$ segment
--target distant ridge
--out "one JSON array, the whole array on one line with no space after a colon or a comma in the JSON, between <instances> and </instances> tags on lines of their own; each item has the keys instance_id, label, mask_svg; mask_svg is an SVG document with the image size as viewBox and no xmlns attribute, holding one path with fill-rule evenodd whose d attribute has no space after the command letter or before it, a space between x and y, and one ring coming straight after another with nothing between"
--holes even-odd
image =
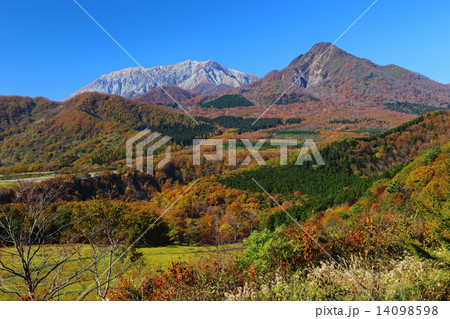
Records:
<instances>
[{"instance_id":1,"label":"distant ridge","mask_svg":"<svg viewBox=\"0 0 450 319\"><path fill-rule=\"evenodd\" d=\"M263 87L275 82L281 82L290 85L298 78L297 87L304 88L305 92L320 99L328 99L338 102L356 106L377 104L379 106L391 101L406 102L437 106L442 106L450 103L450 85L445 85L432 80L425 76L391 64L384 66L378 65L367 59L356 57L329 43L323 42L315 44L307 53L298 56L286 67L280 71L276 70L270 72L261 79L248 85L253 88Z\"/></svg>"},{"instance_id":2,"label":"distant ridge","mask_svg":"<svg viewBox=\"0 0 450 319\"><path fill-rule=\"evenodd\" d=\"M185 90L196 91L203 93L213 93L223 91L232 88L251 83L259 78L253 75L227 68L217 62L209 60L210 61L200 62L188 60L174 65L158 66L144 69L136 67L119 70L102 76L93 82L82 88L69 96L64 100L67 100L83 92L96 92L120 95L129 98L144 94L157 86L154 80L163 86L177 86Z\"/></svg>"},{"instance_id":3,"label":"distant ridge","mask_svg":"<svg viewBox=\"0 0 450 319\"><path fill-rule=\"evenodd\" d=\"M289 111L306 106L312 110L320 109L324 107L372 107L391 110L409 114L423 114L438 109L448 109L450 104L450 85L434 81L425 76L393 64L382 66L374 63L367 59L357 57L327 42L321 42L312 46L310 50L294 59L283 69L270 71L263 77L247 85L233 88L226 91L213 94L201 94L186 102L191 105L201 105L217 99L222 95L239 94L256 106L283 105L288 106L281 110L275 107L265 114L272 116L279 116L277 112L292 113ZM234 109L230 112L235 115L249 115L251 110ZM261 111L255 111L251 116L259 116ZM234 104L224 108L235 108Z\"/></svg>"}]
</instances>

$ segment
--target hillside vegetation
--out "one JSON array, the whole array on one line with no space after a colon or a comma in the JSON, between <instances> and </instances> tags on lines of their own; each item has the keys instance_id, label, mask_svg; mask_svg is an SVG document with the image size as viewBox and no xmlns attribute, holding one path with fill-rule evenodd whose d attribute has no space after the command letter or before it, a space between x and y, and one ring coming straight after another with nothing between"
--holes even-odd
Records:
<instances>
[{"instance_id":1,"label":"hillside vegetation","mask_svg":"<svg viewBox=\"0 0 450 319\"><path fill-rule=\"evenodd\" d=\"M236 94L225 94L227 95L223 95L218 98L205 103L201 104L201 107L205 108L209 108L213 107L219 109L227 108L231 108L243 106L251 106L254 104L248 100L244 97L240 95Z\"/></svg>"},{"instance_id":2,"label":"hillside vegetation","mask_svg":"<svg viewBox=\"0 0 450 319\"><path fill-rule=\"evenodd\" d=\"M16 97L0 97L0 122L5 129L0 135L1 146L0 154L4 159L3 166L24 165L23 169L40 170L58 169L67 166L93 164L107 162L125 158L125 143L127 139L141 130L148 129L170 136L175 144L184 145L192 143L193 138L206 136L215 130L213 126L203 123L198 125L186 115L167 111L159 107L137 102L118 96L95 93L84 93L66 102L61 103L53 102L40 98L35 99Z\"/></svg>"},{"instance_id":3,"label":"hillside vegetation","mask_svg":"<svg viewBox=\"0 0 450 319\"><path fill-rule=\"evenodd\" d=\"M242 255L237 257L228 257L219 251L216 257L204 259L194 262L175 262L163 271L149 273L142 283L135 282L132 277L125 277L110 294L112 300L448 300L450 294L449 213L448 199L449 193L449 179L450 143L441 146L437 145L424 152L392 176L376 180L360 198L345 205L337 205L311 216L299 224L278 227L273 230L265 229L254 232L244 241L248 246Z\"/></svg>"},{"instance_id":4,"label":"hillside vegetation","mask_svg":"<svg viewBox=\"0 0 450 319\"><path fill-rule=\"evenodd\" d=\"M449 111L438 111L415 119L396 128L368 138L353 139L340 141L329 144L319 150L326 165L320 166L314 162L306 162L299 166L294 164L297 157L292 157L287 166L268 166L240 172L220 179L221 182L230 187L257 192L262 191L253 179L259 182L270 194L283 194L288 199L299 204L292 207L289 211L296 219L303 220L315 212L339 204L359 198L375 180L394 174L409 160L413 159L421 152L435 145L444 145L449 139L447 134L449 115ZM282 224L291 222L290 218L283 212L271 216L268 222L269 227L273 228Z\"/></svg>"}]
</instances>

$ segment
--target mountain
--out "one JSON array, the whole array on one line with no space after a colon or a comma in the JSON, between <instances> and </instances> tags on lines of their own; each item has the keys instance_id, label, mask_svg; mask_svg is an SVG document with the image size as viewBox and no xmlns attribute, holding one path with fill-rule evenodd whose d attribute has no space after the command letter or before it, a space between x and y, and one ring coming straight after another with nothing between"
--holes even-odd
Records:
<instances>
[{"instance_id":1,"label":"mountain","mask_svg":"<svg viewBox=\"0 0 450 319\"><path fill-rule=\"evenodd\" d=\"M204 93L213 93L248 84L258 79L258 77L253 75L227 68L216 62L210 60L205 62L200 62L188 60L174 65L158 66L150 68L142 68L138 67L128 68L110 73L102 76L96 80L72 94L66 100L84 92L100 92L119 95L130 98L146 93L157 86L155 80L161 85L177 86L185 90L196 91Z\"/></svg>"},{"instance_id":2,"label":"mountain","mask_svg":"<svg viewBox=\"0 0 450 319\"><path fill-rule=\"evenodd\" d=\"M441 108L447 108L450 104L450 85L445 85L432 80L425 76L394 65L380 66L367 59L357 57L329 43L317 43L307 53L299 55L287 66L281 70L273 70L260 79L247 85L234 88L227 91L214 94L205 94L199 95L192 99L188 104L201 106L223 95L237 94L242 96L257 106L267 107L273 103L277 105L287 105L272 108L265 116L290 116L290 114L303 111L306 105L311 112L331 107L336 111L351 107L384 109L402 113L420 115ZM235 109L236 105L232 105L234 114L244 116L259 116L261 112L260 108L256 109L243 108ZM205 115L200 110L199 115Z\"/></svg>"},{"instance_id":3,"label":"mountain","mask_svg":"<svg viewBox=\"0 0 450 319\"><path fill-rule=\"evenodd\" d=\"M299 118L302 126L335 129L336 133L362 129L388 129L414 118L416 114L432 111L438 107L447 108L450 102L450 86L437 83L424 76L393 65L380 66L368 60L356 57L328 43L320 43L313 46L307 53L299 56L281 71L272 71L261 79L236 71L227 69L214 61L201 62L187 61L170 66L155 67L146 70L159 80L165 91L187 106L193 116L212 119L222 115L221 120L234 124L222 127L238 128L249 118L258 118L263 111L266 120L273 120L276 126L284 122L279 119ZM46 165L56 168L62 165L87 164L94 153L99 157L109 157L104 162L110 163L116 158L123 158L123 144L127 137L146 127L172 137L175 143L186 145L195 137L211 135L217 121L202 120L203 124L195 126L193 121L177 108L166 108L175 104L161 88L157 88L141 68L130 68L106 75L77 92L76 96L63 102L54 102L42 97L32 98L12 96L0 98L0 153L2 166L33 164ZM220 90L224 87L235 87L219 93L204 93ZM275 101L275 106L265 111L262 107ZM103 90L120 95L116 95L94 92L82 92ZM368 174L364 166L359 171ZM134 96L130 100L121 95ZM295 79L299 79L296 85L291 86ZM291 89L278 99L287 88Z\"/></svg>"},{"instance_id":4,"label":"mountain","mask_svg":"<svg viewBox=\"0 0 450 319\"><path fill-rule=\"evenodd\" d=\"M176 86L163 86L154 88L144 94L133 97L132 99L136 101L153 104L171 105L176 106L176 102L180 103L193 98L199 94L198 92L194 92L186 90Z\"/></svg>"},{"instance_id":5,"label":"mountain","mask_svg":"<svg viewBox=\"0 0 450 319\"><path fill-rule=\"evenodd\" d=\"M338 109L345 107L371 108L375 107L408 114L421 114L440 108L447 108L450 103L450 85L445 85L432 80L425 76L394 65L380 66L367 59L357 57L329 43L323 42L314 45L308 52L300 55L282 70L273 70L262 78L227 68L214 61L198 62L189 60L174 65L158 66L149 69L137 68L130 68L110 73L101 77L73 94L69 98L86 91L115 94L153 104L174 105L174 101L163 92L161 88L157 88L153 78L162 86L173 87L165 90L179 102L183 102L192 107L204 105L224 95L240 95L242 100L249 100L256 108L240 108L234 103L233 115L259 117L261 112L258 107L274 104L287 106L268 111L265 116L290 116L306 105L310 110L323 109L324 105ZM204 116L204 112L200 110L193 110L194 114ZM221 104L223 109L227 109L226 105ZM279 96L288 89L284 96ZM215 114L213 109L208 113Z\"/></svg>"},{"instance_id":6,"label":"mountain","mask_svg":"<svg viewBox=\"0 0 450 319\"><path fill-rule=\"evenodd\" d=\"M274 83L283 83L285 88L292 84L297 78L296 88L303 88L304 93L311 95L321 100L330 100L336 103L358 106L366 106L383 105L389 102L405 102L436 106L447 106L450 102L450 89L448 85L441 84L422 75L394 65L380 66L366 59L360 58L350 54L329 43L317 43L308 52L297 57L286 67L280 71L274 70L261 79L248 86L254 89L269 86Z\"/></svg>"},{"instance_id":7,"label":"mountain","mask_svg":"<svg viewBox=\"0 0 450 319\"><path fill-rule=\"evenodd\" d=\"M185 144L192 143L192 139L198 136L203 136L215 130L210 124L196 125L187 115L168 111L158 106L138 102L115 95L91 92L85 92L65 102L55 102L43 98L11 97L0 97L0 153L2 166L27 165L39 170L56 169L67 166L75 165L96 164L108 163L124 157L126 139L146 128L172 137L172 141L177 144Z\"/></svg>"}]
</instances>

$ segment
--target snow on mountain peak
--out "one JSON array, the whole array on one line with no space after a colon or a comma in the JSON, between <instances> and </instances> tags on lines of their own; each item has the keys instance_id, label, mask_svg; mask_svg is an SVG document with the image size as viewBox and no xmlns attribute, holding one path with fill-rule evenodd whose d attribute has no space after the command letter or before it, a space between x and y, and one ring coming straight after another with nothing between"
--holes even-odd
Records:
<instances>
[{"instance_id":1,"label":"snow on mountain peak","mask_svg":"<svg viewBox=\"0 0 450 319\"><path fill-rule=\"evenodd\" d=\"M202 62L187 60L173 65L157 66L150 68L132 67L112 72L103 76L72 94L67 99L84 92L100 92L120 95L129 98L143 94L156 87L155 81L162 85L167 85L178 86L186 90L197 91L204 93L220 91L230 88L248 84L256 81L258 77L250 74L227 68L217 62L210 60Z\"/></svg>"}]
</instances>

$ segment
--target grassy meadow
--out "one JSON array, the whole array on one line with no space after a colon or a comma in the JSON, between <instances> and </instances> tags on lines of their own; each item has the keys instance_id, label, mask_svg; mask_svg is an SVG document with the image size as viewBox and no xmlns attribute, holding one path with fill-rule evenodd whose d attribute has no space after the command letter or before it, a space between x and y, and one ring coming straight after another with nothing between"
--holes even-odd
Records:
<instances>
[{"instance_id":1,"label":"grassy meadow","mask_svg":"<svg viewBox=\"0 0 450 319\"><path fill-rule=\"evenodd\" d=\"M212 246L188 246L174 245L162 247L142 248L137 248L137 253L141 254L141 258L136 262L124 273L124 277L132 277L135 283L140 284L149 272L159 272L164 271L169 267L171 263L182 262L194 263L212 258L216 258L218 254L224 254L235 256L239 256L244 248L243 244L230 244L232 245ZM85 274L80 282L75 284L64 290L61 295L55 300L72 300L82 292L90 287L94 281ZM91 249L87 244L81 248L79 256L73 258L71 262L67 263L63 272L62 277L68 277L79 268L79 259L87 260L91 258ZM16 278L12 278L4 272L0 271L0 281L3 286L10 287L24 287L23 283ZM17 300L18 296L0 291L0 300ZM4 251L8 249L3 249L3 255L0 250L0 256L7 265L12 265L12 261ZM53 246L45 247L46 252L42 253L43 256L59 248L57 244ZM95 292L91 292L84 300L100 300ZM105 271L106 267L99 266L100 273ZM50 278L47 283L50 284Z\"/></svg>"}]
</instances>

